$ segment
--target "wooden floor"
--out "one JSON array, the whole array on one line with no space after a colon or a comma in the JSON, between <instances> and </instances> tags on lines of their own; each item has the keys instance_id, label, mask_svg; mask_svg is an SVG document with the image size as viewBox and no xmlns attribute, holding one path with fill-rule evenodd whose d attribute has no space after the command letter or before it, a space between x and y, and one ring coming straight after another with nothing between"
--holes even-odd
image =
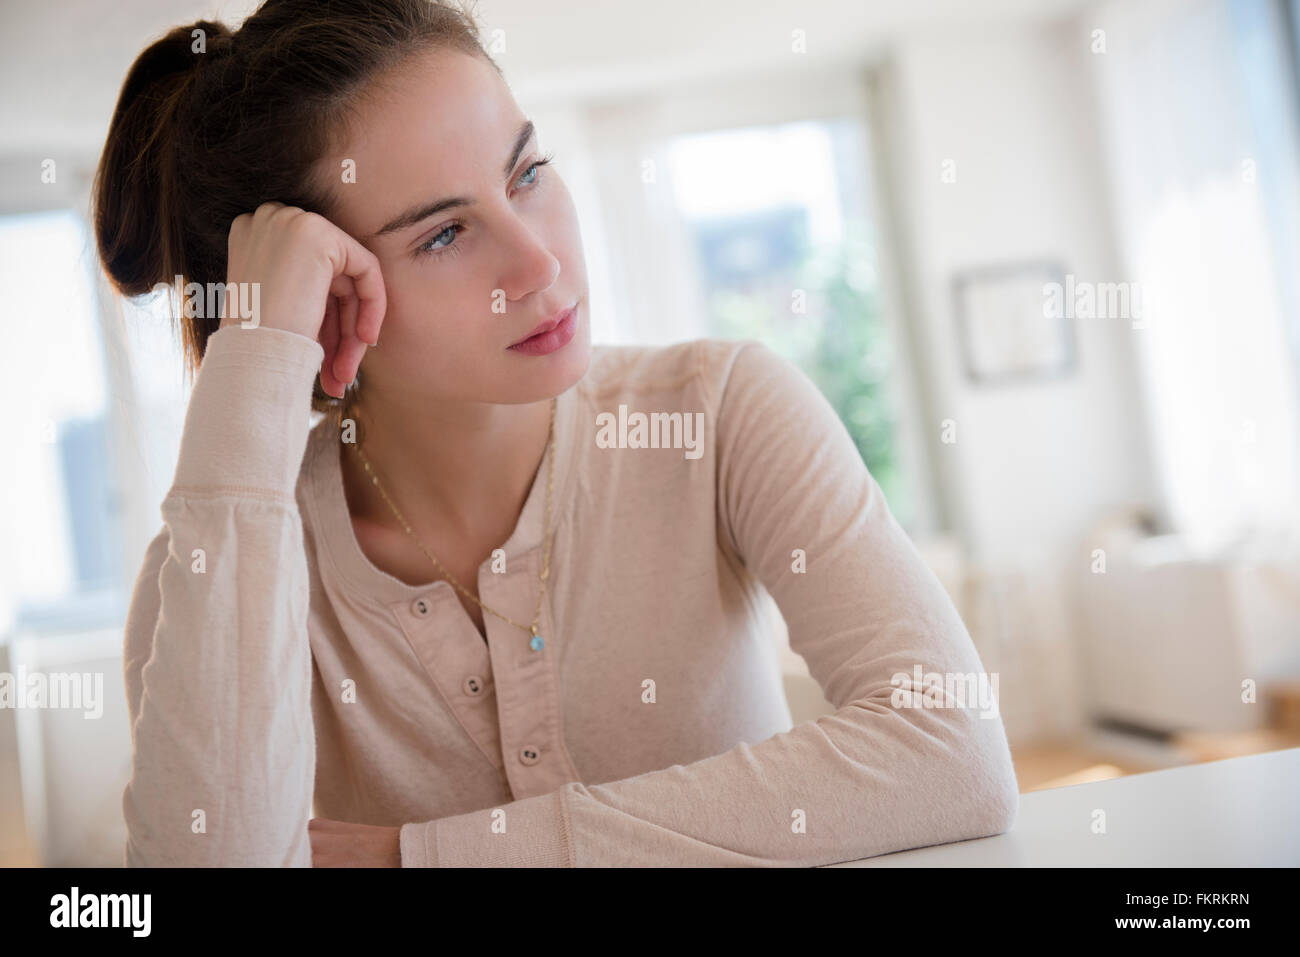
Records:
<instances>
[{"instance_id":1,"label":"wooden floor","mask_svg":"<svg viewBox=\"0 0 1300 957\"><path fill-rule=\"evenodd\" d=\"M1091 782L1151 770L1148 766L1119 761L1112 756L1099 753L1083 745L1069 742L1060 742L1025 748L1012 748L1013 758L1021 793L1044 789Z\"/></svg>"},{"instance_id":2,"label":"wooden floor","mask_svg":"<svg viewBox=\"0 0 1300 957\"><path fill-rule=\"evenodd\" d=\"M1022 793L1049 788L1061 787L1156 770L1181 764L1190 764L1300 747L1300 731L1265 730L1235 734L1187 734L1179 736L1170 749L1170 756L1164 761L1145 761L1119 756L1113 751L1098 748L1081 741L1063 741L1011 749Z\"/></svg>"},{"instance_id":3,"label":"wooden floor","mask_svg":"<svg viewBox=\"0 0 1300 957\"><path fill-rule=\"evenodd\" d=\"M30 852L19 850L5 852L0 852L0 868L35 867L36 863Z\"/></svg>"}]
</instances>

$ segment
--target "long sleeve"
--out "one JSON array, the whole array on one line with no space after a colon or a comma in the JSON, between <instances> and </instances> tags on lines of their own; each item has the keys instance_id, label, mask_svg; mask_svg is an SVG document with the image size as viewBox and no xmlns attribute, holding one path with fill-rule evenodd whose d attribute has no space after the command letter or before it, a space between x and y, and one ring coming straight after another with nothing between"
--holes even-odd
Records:
<instances>
[{"instance_id":1,"label":"long sleeve","mask_svg":"<svg viewBox=\"0 0 1300 957\"><path fill-rule=\"evenodd\" d=\"M1004 728L995 704L966 690L996 691L951 600L890 512L881 490L831 406L803 372L755 340L737 350L715 411L719 537L774 597L789 627L790 642L837 711L754 744L743 742L714 757L592 787L577 783L504 805L505 834L493 831L493 808L402 827L403 866L543 865L558 866L814 866L1002 833L1012 826L1019 806L1018 787Z\"/></svg>"},{"instance_id":2,"label":"long sleeve","mask_svg":"<svg viewBox=\"0 0 1300 957\"><path fill-rule=\"evenodd\" d=\"M316 751L311 708L311 659L306 626L309 586L300 515L294 493L310 426L310 395L324 352L317 341L275 328L229 326L211 336L189 401L174 481L161 506L163 528L149 545L134 591L125 629L124 665L133 750L131 776L122 800L128 835L125 856L127 866L311 866L307 826L312 807Z\"/></svg>"}]
</instances>

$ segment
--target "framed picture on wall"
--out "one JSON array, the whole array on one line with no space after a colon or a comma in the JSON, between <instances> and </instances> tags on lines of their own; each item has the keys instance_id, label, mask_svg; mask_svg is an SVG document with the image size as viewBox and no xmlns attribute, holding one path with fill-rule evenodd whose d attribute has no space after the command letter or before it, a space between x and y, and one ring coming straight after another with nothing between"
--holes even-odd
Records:
<instances>
[{"instance_id":1,"label":"framed picture on wall","mask_svg":"<svg viewBox=\"0 0 1300 957\"><path fill-rule=\"evenodd\" d=\"M1049 307L1051 283L1061 290L1065 287L1065 268L1058 263L1045 261L992 266L963 271L954 275L952 287L959 342L968 380L980 384L998 384L1029 380L1062 378L1077 370L1077 352L1071 320Z\"/></svg>"}]
</instances>

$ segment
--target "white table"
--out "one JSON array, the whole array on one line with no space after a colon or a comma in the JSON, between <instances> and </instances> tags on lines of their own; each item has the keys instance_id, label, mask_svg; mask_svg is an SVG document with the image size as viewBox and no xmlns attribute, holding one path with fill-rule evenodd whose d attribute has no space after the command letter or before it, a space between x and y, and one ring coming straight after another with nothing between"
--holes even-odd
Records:
<instances>
[{"instance_id":1,"label":"white table","mask_svg":"<svg viewBox=\"0 0 1300 957\"><path fill-rule=\"evenodd\" d=\"M1043 867L1066 866L1101 867L1300 866L1300 747L1022 794L1018 818L1011 832L993 837L916 849L830 866L839 867ZM1105 811L1106 833L1093 833L1094 810Z\"/></svg>"}]
</instances>

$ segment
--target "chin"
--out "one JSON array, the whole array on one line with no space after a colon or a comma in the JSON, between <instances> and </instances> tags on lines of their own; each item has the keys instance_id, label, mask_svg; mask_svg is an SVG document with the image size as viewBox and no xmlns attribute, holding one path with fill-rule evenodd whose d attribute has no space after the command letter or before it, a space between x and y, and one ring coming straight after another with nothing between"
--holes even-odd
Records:
<instances>
[{"instance_id":1,"label":"chin","mask_svg":"<svg viewBox=\"0 0 1300 957\"><path fill-rule=\"evenodd\" d=\"M550 356L542 357L534 376L530 378L529 384L532 397L523 401L541 401L561 394L582 380L589 368L591 359L591 346L587 336L580 331L563 350Z\"/></svg>"},{"instance_id":2,"label":"chin","mask_svg":"<svg viewBox=\"0 0 1300 957\"><path fill-rule=\"evenodd\" d=\"M513 401L529 402L547 399L565 392L584 377L590 365L592 353L590 327L587 321L584 308L580 308L578 314L578 328L570 341L556 352L543 356L527 356L522 377L519 365L513 364L510 374L516 386L522 381L526 386L530 396Z\"/></svg>"}]
</instances>

